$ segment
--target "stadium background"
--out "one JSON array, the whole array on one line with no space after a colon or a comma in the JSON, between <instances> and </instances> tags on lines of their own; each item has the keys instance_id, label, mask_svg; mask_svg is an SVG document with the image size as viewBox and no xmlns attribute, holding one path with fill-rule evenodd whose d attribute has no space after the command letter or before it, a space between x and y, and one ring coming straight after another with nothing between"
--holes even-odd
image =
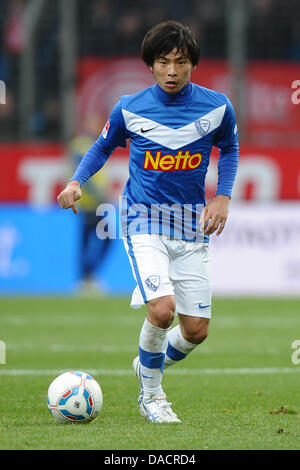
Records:
<instances>
[{"instance_id":1,"label":"stadium background","mask_svg":"<svg viewBox=\"0 0 300 470\"><path fill-rule=\"evenodd\" d=\"M106 243L97 239L93 229L87 241L87 249L82 260L81 249L84 236L85 212L95 212L94 201L114 203L117 211L119 196L127 177L128 149L117 150L109 160L99 180L92 185L78 216L58 208L56 197L70 176L81 155L102 130L111 109L121 94L133 93L153 83L151 75L139 58L141 38L150 26L167 19L176 19L188 25L198 37L201 48L201 60L192 78L196 83L227 93L236 109L240 138L241 160L229 220L221 238L211 237L212 281L215 296L298 296L300 291L300 104L295 82L300 79L300 6L298 0L186 0L182 2L147 0L134 1L80 0L8 0L0 2L0 75L2 95L0 102L0 156L2 181L0 187L0 294L73 295L84 292L82 281L84 268L90 267L93 291L109 295L129 295L135 283L121 241L117 239ZM207 199L213 196L216 184L217 152L214 151L207 179Z\"/></svg>"}]
</instances>

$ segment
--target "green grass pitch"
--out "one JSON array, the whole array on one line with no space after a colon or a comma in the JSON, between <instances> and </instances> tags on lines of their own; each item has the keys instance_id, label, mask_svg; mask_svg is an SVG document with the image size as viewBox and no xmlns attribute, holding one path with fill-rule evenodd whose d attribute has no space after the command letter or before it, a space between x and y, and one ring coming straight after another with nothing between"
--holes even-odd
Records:
<instances>
[{"instance_id":1,"label":"green grass pitch","mask_svg":"<svg viewBox=\"0 0 300 470\"><path fill-rule=\"evenodd\" d=\"M0 364L0 449L110 449L115 450L134 449L167 450L238 449L300 449L300 364L292 363L292 343L300 338L300 299L215 299L209 337L183 362L167 370L164 375L163 385L174 410L183 423L155 424L147 422L140 416L137 406L138 384L130 365L137 352L139 332L147 309L131 310L128 298L81 297L59 298L2 298L0 300L0 339L6 343L6 364ZM80 370L92 373L101 385L104 397L103 407L100 414L92 423L79 425L75 423L59 424L51 417L46 405L46 395L49 384L59 373L68 370Z\"/></svg>"}]
</instances>

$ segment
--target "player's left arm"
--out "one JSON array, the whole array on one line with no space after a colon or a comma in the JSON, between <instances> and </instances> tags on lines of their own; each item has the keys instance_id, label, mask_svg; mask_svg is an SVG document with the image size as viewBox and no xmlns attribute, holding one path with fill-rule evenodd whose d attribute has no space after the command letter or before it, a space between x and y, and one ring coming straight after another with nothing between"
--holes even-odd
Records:
<instances>
[{"instance_id":1,"label":"player's left arm","mask_svg":"<svg viewBox=\"0 0 300 470\"><path fill-rule=\"evenodd\" d=\"M200 220L201 229L205 234L209 235L217 231L216 235L220 235L224 229L228 216L233 187L237 171L239 156L239 150L237 126L233 106L227 98L227 105L223 120L219 130L216 135L214 144L220 149L220 154L218 162L218 183L215 197L205 206L202 212Z\"/></svg>"},{"instance_id":2,"label":"player's left arm","mask_svg":"<svg viewBox=\"0 0 300 470\"><path fill-rule=\"evenodd\" d=\"M216 195L203 209L200 219L201 230L204 234L209 235L213 233L217 230L216 236L219 236L222 232L225 226L228 217L230 200L231 198L225 195Z\"/></svg>"}]
</instances>

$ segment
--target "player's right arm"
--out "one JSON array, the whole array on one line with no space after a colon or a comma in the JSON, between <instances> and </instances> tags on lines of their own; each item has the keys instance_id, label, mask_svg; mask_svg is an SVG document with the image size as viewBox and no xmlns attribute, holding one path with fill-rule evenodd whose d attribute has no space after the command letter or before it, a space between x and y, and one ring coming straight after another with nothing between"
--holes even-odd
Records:
<instances>
[{"instance_id":1,"label":"player's right arm","mask_svg":"<svg viewBox=\"0 0 300 470\"><path fill-rule=\"evenodd\" d=\"M57 200L61 208L68 209L68 208L72 208L73 212L78 215L78 211L76 206L76 202L80 199L82 194L79 181L74 180L69 182L64 190L58 195Z\"/></svg>"},{"instance_id":2,"label":"player's right arm","mask_svg":"<svg viewBox=\"0 0 300 470\"><path fill-rule=\"evenodd\" d=\"M119 146L126 147L126 141L127 133L121 107L121 102L119 101L112 111L109 120L106 124L100 136L89 149L83 157L74 174L63 191L58 195L57 200L60 206L65 209L72 208L73 212L77 214L76 202L81 198L81 186L92 176L102 168L109 157L116 147Z\"/></svg>"}]
</instances>

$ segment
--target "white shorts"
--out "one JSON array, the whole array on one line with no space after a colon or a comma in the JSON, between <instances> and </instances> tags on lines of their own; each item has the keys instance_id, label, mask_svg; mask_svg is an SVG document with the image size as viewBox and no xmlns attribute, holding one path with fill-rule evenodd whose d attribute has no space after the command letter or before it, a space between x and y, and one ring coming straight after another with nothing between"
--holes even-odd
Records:
<instances>
[{"instance_id":1,"label":"white shorts","mask_svg":"<svg viewBox=\"0 0 300 470\"><path fill-rule=\"evenodd\" d=\"M208 243L192 242L170 238L164 235L150 234L138 234L123 239L137 285L132 295L131 308L138 308L152 299L164 296L171 295L175 297L176 313L199 317L211 318L211 291L209 269Z\"/></svg>"}]
</instances>

